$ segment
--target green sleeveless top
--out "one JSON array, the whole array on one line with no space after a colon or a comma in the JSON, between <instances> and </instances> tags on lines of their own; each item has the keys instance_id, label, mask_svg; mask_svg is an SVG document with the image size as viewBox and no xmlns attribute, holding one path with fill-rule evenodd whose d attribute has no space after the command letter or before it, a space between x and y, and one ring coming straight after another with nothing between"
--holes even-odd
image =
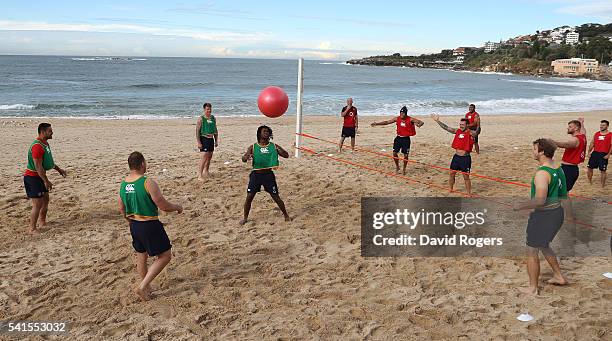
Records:
<instances>
[{"instance_id":1,"label":"green sleeveless top","mask_svg":"<svg viewBox=\"0 0 612 341\"><path fill-rule=\"evenodd\" d=\"M203 136L217 133L216 120L216 119L212 114L208 119L204 114L200 117L202 118L202 122L200 130L200 136Z\"/></svg>"},{"instance_id":2,"label":"green sleeveless top","mask_svg":"<svg viewBox=\"0 0 612 341\"><path fill-rule=\"evenodd\" d=\"M275 143L269 142L269 144L265 146L260 146L258 142L253 145L253 170L264 169L271 169L279 167L278 153L274 144Z\"/></svg>"},{"instance_id":3,"label":"green sleeveless top","mask_svg":"<svg viewBox=\"0 0 612 341\"><path fill-rule=\"evenodd\" d=\"M145 184L147 177L143 176L135 181L131 182L122 181L120 189L120 197L125 207L126 216L131 219L141 221L154 220L158 220L158 208L151 198L150 195L146 189Z\"/></svg>"},{"instance_id":4,"label":"green sleeveless top","mask_svg":"<svg viewBox=\"0 0 612 341\"><path fill-rule=\"evenodd\" d=\"M55 166L51 151L50 146L46 145L40 141L36 139L31 145L28 152L28 162L27 169L31 171L36 172L36 168L34 160L32 156L32 147L37 144L39 144L43 147L44 151L42 162L43 168L47 170L53 169Z\"/></svg>"},{"instance_id":5,"label":"green sleeveless top","mask_svg":"<svg viewBox=\"0 0 612 341\"><path fill-rule=\"evenodd\" d=\"M559 202L560 199L565 199L568 195L565 175L561 167L555 169L545 166L540 166L537 170L543 170L550 174L550 181L548 187L546 205ZM535 175L531 183L531 198L535 198L536 190L534 179Z\"/></svg>"}]
</instances>

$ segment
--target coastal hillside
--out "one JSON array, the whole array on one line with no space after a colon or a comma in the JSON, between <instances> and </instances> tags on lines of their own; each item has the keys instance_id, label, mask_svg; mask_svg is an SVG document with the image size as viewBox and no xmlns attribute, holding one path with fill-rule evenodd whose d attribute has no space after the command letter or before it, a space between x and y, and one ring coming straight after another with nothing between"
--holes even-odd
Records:
<instances>
[{"instance_id":1,"label":"coastal hillside","mask_svg":"<svg viewBox=\"0 0 612 341\"><path fill-rule=\"evenodd\" d=\"M483 47L460 47L452 49L444 49L440 53L409 56L398 53L350 60L346 63L364 65L445 68L474 71L509 72L518 74L541 75L553 75L553 69L550 62L558 59L577 58L575 57L595 59L602 65L608 65L612 60L612 23L608 24L586 24L574 27L564 26L550 30L538 31L532 34L524 35L498 42L486 42ZM610 73L605 69L598 74L583 75L590 78L610 79Z\"/></svg>"}]
</instances>

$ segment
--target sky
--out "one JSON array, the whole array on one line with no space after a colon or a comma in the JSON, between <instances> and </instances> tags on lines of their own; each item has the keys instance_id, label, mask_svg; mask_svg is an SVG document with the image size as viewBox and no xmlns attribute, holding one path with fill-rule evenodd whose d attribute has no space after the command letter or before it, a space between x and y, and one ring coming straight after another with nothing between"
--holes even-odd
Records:
<instances>
[{"instance_id":1,"label":"sky","mask_svg":"<svg viewBox=\"0 0 612 341\"><path fill-rule=\"evenodd\" d=\"M103 56L232 57L289 59L294 58L341 60L394 53L409 55L438 52L442 49L463 46L482 46L485 41L495 41L560 26L612 22L612 0L582 0L426 1L333 1L329 0L289 1L142 1L52 1L0 0L0 54Z\"/></svg>"}]
</instances>

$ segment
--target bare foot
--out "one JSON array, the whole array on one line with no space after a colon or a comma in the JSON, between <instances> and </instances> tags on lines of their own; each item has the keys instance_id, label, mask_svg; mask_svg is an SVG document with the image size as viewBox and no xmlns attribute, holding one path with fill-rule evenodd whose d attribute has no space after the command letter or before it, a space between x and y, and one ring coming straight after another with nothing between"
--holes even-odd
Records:
<instances>
[{"instance_id":1,"label":"bare foot","mask_svg":"<svg viewBox=\"0 0 612 341\"><path fill-rule=\"evenodd\" d=\"M197 177L197 180L200 181L204 181L204 179L201 175Z\"/></svg>"},{"instance_id":2,"label":"bare foot","mask_svg":"<svg viewBox=\"0 0 612 341\"><path fill-rule=\"evenodd\" d=\"M149 285L147 285L144 290L146 294L149 298L153 298L154 297L153 292L154 292L153 288Z\"/></svg>"},{"instance_id":3,"label":"bare foot","mask_svg":"<svg viewBox=\"0 0 612 341\"><path fill-rule=\"evenodd\" d=\"M242 219L241 221L240 219L239 225L242 225L246 224L247 220L248 219Z\"/></svg>"},{"instance_id":4,"label":"bare foot","mask_svg":"<svg viewBox=\"0 0 612 341\"><path fill-rule=\"evenodd\" d=\"M285 216L285 221L288 222L292 221L292 218L289 216Z\"/></svg>"},{"instance_id":5,"label":"bare foot","mask_svg":"<svg viewBox=\"0 0 612 341\"><path fill-rule=\"evenodd\" d=\"M211 176L210 173L206 172L204 172L202 176L203 179L206 179L210 177Z\"/></svg>"},{"instance_id":6,"label":"bare foot","mask_svg":"<svg viewBox=\"0 0 612 341\"><path fill-rule=\"evenodd\" d=\"M33 235L39 235L40 233L41 232L37 230L39 229L28 229L27 232L28 234Z\"/></svg>"},{"instance_id":7,"label":"bare foot","mask_svg":"<svg viewBox=\"0 0 612 341\"><path fill-rule=\"evenodd\" d=\"M538 287L534 288L530 286L528 287L522 287L518 288L519 291L524 294L533 295L538 295L539 293Z\"/></svg>"},{"instance_id":8,"label":"bare foot","mask_svg":"<svg viewBox=\"0 0 612 341\"><path fill-rule=\"evenodd\" d=\"M554 285L556 285L563 286L569 284L567 280L563 277L554 276L546 282L549 284Z\"/></svg>"},{"instance_id":9,"label":"bare foot","mask_svg":"<svg viewBox=\"0 0 612 341\"><path fill-rule=\"evenodd\" d=\"M399 174L400 173L400 169L398 168L396 168L396 174Z\"/></svg>"},{"instance_id":10,"label":"bare foot","mask_svg":"<svg viewBox=\"0 0 612 341\"><path fill-rule=\"evenodd\" d=\"M402 175L406 175L406 170L404 169L402 173L404 174Z\"/></svg>"},{"instance_id":11,"label":"bare foot","mask_svg":"<svg viewBox=\"0 0 612 341\"><path fill-rule=\"evenodd\" d=\"M39 220L39 225L42 227L47 226L47 222L43 220Z\"/></svg>"},{"instance_id":12,"label":"bare foot","mask_svg":"<svg viewBox=\"0 0 612 341\"><path fill-rule=\"evenodd\" d=\"M146 287L144 290L139 288L140 287L135 287L133 290L133 291L143 302L149 300L149 294L146 290Z\"/></svg>"}]
</instances>

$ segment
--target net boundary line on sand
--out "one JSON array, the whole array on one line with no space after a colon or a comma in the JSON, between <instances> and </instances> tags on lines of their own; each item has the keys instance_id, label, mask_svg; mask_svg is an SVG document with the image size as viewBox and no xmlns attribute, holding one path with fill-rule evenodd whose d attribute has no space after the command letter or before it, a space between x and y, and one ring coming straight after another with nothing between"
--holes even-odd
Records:
<instances>
[{"instance_id":1,"label":"net boundary line on sand","mask_svg":"<svg viewBox=\"0 0 612 341\"><path fill-rule=\"evenodd\" d=\"M419 164L424 166L436 169L448 171L456 173L465 174L476 177L505 184L530 188L529 184L522 183L484 175L476 173L470 173L457 170L452 170L446 167L428 164L423 162L411 159L406 160L402 158L391 155L362 148L355 147L355 151L377 155L383 157ZM612 205L612 201L608 201L580 195L569 193L569 196L581 199L588 200L603 204ZM304 133L295 133L297 135L312 139L339 146L339 143Z\"/></svg>"},{"instance_id":2,"label":"net boundary line on sand","mask_svg":"<svg viewBox=\"0 0 612 341\"><path fill-rule=\"evenodd\" d=\"M421 184L429 187L441 189L447 192L457 193L469 198L477 198L487 200L503 206L512 208L514 205L495 200L489 197L486 197L474 194L468 194L464 192L455 190L451 191L447 188L433 183L416 180L407 176L398 174L366 165L340 158L331 156L321 152L318 152L312 149L304 147L293 147L295 148L315 156L323 157L334 161L376 172L385 175L398 178L404 180L408 180L409 182ZM581 225L587 228L600 229L607 232L612 233L612 228L600 227L575 220L572 221L578 225Z\"/></svg>"}]
</instances>

